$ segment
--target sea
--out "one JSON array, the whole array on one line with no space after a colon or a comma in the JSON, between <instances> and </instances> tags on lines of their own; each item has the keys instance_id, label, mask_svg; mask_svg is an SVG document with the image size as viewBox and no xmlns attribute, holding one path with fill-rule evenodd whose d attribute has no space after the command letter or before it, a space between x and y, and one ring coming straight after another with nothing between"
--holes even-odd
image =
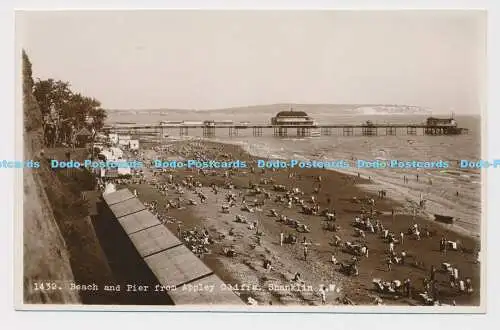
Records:
<instances>
[{"instance_id":1,"label":"sea","mask_svg":"<svg viewBox=\"0 0 500 330\"><path fill-rule=\"evenodd\" d=\"M311 161L327 161L344 160L351 164L351 168L340 170L355 175L360 174L386 186L410 199L427 199L440 207L435 210L441 214L453 216L458 218L454 225L475 236L479 235L482 205L482 173L480 169L459 167L460 160L478 161L486 158L481 156L481 116L455 116L458 126L469 129L469 134L448 136L424 136L420 130L419 135L407 135L405 130L401 129L396 136L342 136L342 132L334 130L331 136L300 137L294 136L274 137L272 129L264 130L262 136L254 137L251 128L239 130L238 136L229 136L227 128L217 129L216 136L210 140L239 145L254 156L273 159L291 159ZM179 111L156 113L129 112L110 113L107 124L127 123L146 124L156 124L164 120L176 121L231 120L235 122L249 122L253 124L268 124L272 111L253 111L249 107L249 111ZM319 110L309 114L319 124L361 124L369 120L376 124L389 123L397 124L424 123L429 114L343 114L337 115ZM441 161L448 162L450 168L418 169L384 168L360 168L356 166L358 160L378 161ZM170 128L163 133L168 136L165 140L188 139L198 139L203 136L202 129L190 129L188 137L179 137L179 128ZM409 177L410 183L405 185L403 176Z\"/></svg>"}]
</instances>

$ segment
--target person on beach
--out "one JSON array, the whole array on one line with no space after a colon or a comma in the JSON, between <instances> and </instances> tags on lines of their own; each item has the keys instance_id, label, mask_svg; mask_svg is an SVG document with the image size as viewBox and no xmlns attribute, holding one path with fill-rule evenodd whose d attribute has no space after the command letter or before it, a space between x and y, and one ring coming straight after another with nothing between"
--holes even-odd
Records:
<instances>
[{"instance_id":1,"label":"person on beach","mask_svg":"<svg viewBox=\"0 0 500 330\"><path fill-rule=\"evenodd\" d=\"M460 280L458 284L458 288L459 292L463 293L464 291L465 293L465 282L462 280Z\"/></svg>"},{"instance_id":2,"label":"person on beach","mask_svg":"<svg viewBox=\"0 0 500 330\"><path fill-rule=\"evenodd\" d=\"M307 261L308 249L307 245L304 245L303 253L304 255L304 260Z\"/></svg>"},{"instance_id":3,"label":"person on beach","mask_svg":"<svg viewBox=\"0 0 500 330\"><path fill-rule=\"evenodd\" d=\"M404 285L404 289L405 293L408 298L411 298L411 282L409 278L407 278L406 280L405 278Z\"/></svg>"},{"instance_id":4,"label":"person on beach","mask_svg":"<svg viewBox=\"0 0 500 330\"><path fill-rule=\"evenodd\" d=\"M427 278L423 278L422 281L423 281L423 285L424 291L425 293L429 293L430 289L430 282Z\"/></svg>"},{"instance_id":5,"label":"person on beach","mask_svg":"<svg viewBox=\"0 0 500 330\"><path fill-rule=\"evenodd\" d=\"M321 302L323 305L326 304L326 292L325 287L326 286L322 285L319 290L319 294L321 298Z\"/></svg>"},{"instance_id":6,"label":"person on beach","mask_svg":"<svg viewBox=\"0 0 500 330\"><path fill-rule=\"evenodd\" d=\"M284 238L284 234L282 231L280 234L280 246L283 246Z\"/></svg>"},{"instance_id":7,"label":"person on beach","mask_svg":"<svg viewBox=\"0 0 500 330\"><path fill-rule=\"evenodd\" d=\"M416 174L416 181L419 182L419 176L420 175Z\"/></svg>"},{"instance_id":8,"label":"person on beach","mask_svg":"<svg viewBox=\"0 0 500 330\"><path fill-rule=\"evenodd\" d=\"M400 243L403 244L404 240L404 233L402 232L400 232Z\"/></svg>"},{"instance_id":9,"label":"person on beach","mask_svg":"<svg viewBox=\"0 0 500 330\"><path fill-rule=\"evenodd\" d=\"M337 265L338 262L335 256L335 255L332 254L331 258L331 262L335 265Z\"/></svg>"},{"instance_id":10,"label":"person on beach","mask_svg":"<svg viewBox=\"0 0 500 330\"><path fill-rule=\"evenodd\" d=\"M454 275L452 272L449 276L449 280L450 288L454 288L455 286L455 282Z\"/></svg>"},{"instance_id":11,"label":"person on beach","mask_svg":"<svg viewBox=\"0 0 500 330\"><path fill-rule=\"evenodd\" d=\"M394 244L395 243L391 242L389 244L389 253L394 253Z\"/></svg>"},{"instance_id":12,"label":"person on beach","mask_svg":"<svg viewBox=\"0 0 500 330\"><path fill-rule=\"evenodd\" d=\"M271 265L271 261L267 259L264 262L264 268L268 271L270 271L272 267Z\"/></svg>"},{"instance_id":13,"label":"person on beach","mask_svg":"<svg viewBox=\"0 0 500 330\"><path fill-rule=\"evenodd\" d=\"M440 293L439 290L437 281L434 281L432 284L432 293L434 302L439 302Z\"/></svg>"},{"instance_id":14,"label":"person on beach","mask_svg":"<svg viewBox=\"0 0 500 330\"><path fill-rule=\"evenodd\" d=\"M453 277L454 283L458 283L459 277L458 268L453 268Z\"/></svg>"},{"instance_id":15,"label":"person on beach","mask_svg":"<svg viewBox=\"0 0 500 330\"><path fill-rule=\"evenodd\" d=\"M392 261L391 257L388 257L386 260L387 267L387 271L391 271L392 267Z\"/></svg>"},{"instance_id":16,"label":"person on beach","mask_svg":"<svg viewBox=\"0 0 500 330\"><path fill-rule=\"evenodd\" d=\"M431 268L430 280L433 281L435 281L436 269L434 265L432 265Z\"/></svg>"},{"instance_id":17,"label":"person on beach","mask_svg":"<svg viewBox=\"0 0 500 330\"><path fill-rule=\"evenodd\" d=\"M465 281L466 289L467 293L471 294L473 291L472 283L471 278L466 278L466 283Z\"/></svg>"}]
</instances>

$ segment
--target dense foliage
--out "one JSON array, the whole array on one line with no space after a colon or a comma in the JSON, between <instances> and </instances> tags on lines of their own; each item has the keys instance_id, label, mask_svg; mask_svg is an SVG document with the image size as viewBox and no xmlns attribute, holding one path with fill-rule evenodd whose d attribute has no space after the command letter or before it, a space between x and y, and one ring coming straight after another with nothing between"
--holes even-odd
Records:
<instances>
[{"instance_id":1,"label":"dense foliage","mask_svg":"<svg viewBox=\"0 0 500 330\"><path fill-rule=\"evenodd\" d=\"M41 80L42 79L33 80L31 64L26 53L23 50L23 87L31 90L35 98L42 115L44 131L46 138L45 144L72 144L76 132L85 127L90 130L97 131L103 127L106 116L105 110L101 108L101 103L96 99L82 95L71 90L69 82L51 79Z\"/></svg>"}]
</instances>

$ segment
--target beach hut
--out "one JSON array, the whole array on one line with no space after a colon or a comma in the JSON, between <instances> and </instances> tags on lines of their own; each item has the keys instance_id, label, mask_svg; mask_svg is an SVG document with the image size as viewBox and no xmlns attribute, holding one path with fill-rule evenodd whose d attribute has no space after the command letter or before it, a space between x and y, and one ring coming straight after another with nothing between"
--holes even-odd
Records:
<instances>
[{"instance_id":1,"label":"beach hut","mask_svg":"<svg viewBox=\"0 0 500 330\"><path fill-rule=\"evenodd\" d=\"M111 133L108 135L109 141L113 144L117 144L118 142L118 134L116 133Z\"/></svg>"},{"instance_id":2,"label":"beach hut","mask_svg":"<svg viewBox=\"0 0 500 330\"><path fill-rule=\"evenodd\" d=\"M131 139L131 136L129 135L118 135L118 144L121 146L128 146Z\"/></svg>"},{"instance_id":3,"label":"beach hut","mask_svg":"<svg viewBox=\"0 0 500 330\"><path fill-rule=\"evenodd\" d=\"M110 144L116 144L118 141L118 134L114 133L110 133L107 135L107 139Z\"/></svg>"},{"instance_id":4,"label":"beach hut","mask_svg":"<svg viewBox=\"0 0 500 330\"><path fill-rule=\"evenodd\" d=\"M112 156L111 160L115 160L120 159L123 157L123 151L119 148L115 147L111 147L109 150L111 151Z\"/></svg>"},{"instance_id":5,"label":"beach hut","mask_svg":"<svg viewBox=\"0 0 500 330\"><path fill-rule=\"evenodd\" d=\"M139 140L130 140L129 143L129 149L132 150L139 150Z\"/></svg>"},{"instance_id":6,"label":"beach hut","mask_svg":"<svg viewBox=\"0 0 500 330\"><path fill-rule=\"evenodd\" d=\"M92 133L86 128L85 127L83 128L75 134L75 143L77 147L84 147L90 142L92 137Z\"/></svg>"}]
</instances>

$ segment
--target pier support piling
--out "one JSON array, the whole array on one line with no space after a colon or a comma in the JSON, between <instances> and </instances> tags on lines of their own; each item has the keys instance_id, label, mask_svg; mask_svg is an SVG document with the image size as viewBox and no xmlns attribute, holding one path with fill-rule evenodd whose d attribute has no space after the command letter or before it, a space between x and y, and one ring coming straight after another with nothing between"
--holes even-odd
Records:
<instances>
[{"instance_id":1,"label":"pier support piling","mask_svg":"<svg viewBox=\"0 0 500 330\"><path fill-rule=\"evenodd\" d=\"M344 127L343 130L343 136L353 136L354 134L354 132L353 127Z\"/></svg>"},{"instance_id":2,"label":"pier support piling","mask_svg":"<svg viewBox=\"0 0 500 330\"><path fill-rule=\"evenodd\" d=\"M332 128L328 127L324 127L322 128L321 129L321 135L330 136L332 135Z\"/></svg>"},{"instance_id":3,"label":"pier support piling","mask_svg":"<svg viewBox=\"0 0 500 330\"><path fill-rule=\"evenodd\" d=\"M234 127L229 127L229 135L230 137L234 136L238 136L239 135L239 131L238 128Z\"/></svg>"},{"instance_id":4,"label":"pier support piling","mask_svg":"<svg viewBox=\"0 0 500 330\"><path fill-rule=\"evenodd\" d=\"M408 126L410 127L407 127L407 135L416 135L417 131L416 127L412 126Z\"/></svg>"},{"instance_id":5,"label":"pier support piling","mask_svg":"<svg viewBox=\"0 0 500 330\"><path fill-rule=\"evenodd\" d=\"M298 127L297 130L297 136L301 137L310 136L310 128L308 127Z\"/></svg>"},{"instance_id":6,"label":"pier support piling","mask_svg":"<svg viewBox=\"0 0 500 330\"><path fill-rule=\"evenodd\" d=\"M274 135L280 137L284 137L288 136L287 132L287 128L285 127L275 127L274 130Z\"/></svg>"},{"instance_id":7,"label":"pier support piling","mask_svg":"<svg viewBox=\"0 0 500 330\"><path fill-rule=\"evenodd\" d=\"M262 136L262 127L253 127L253 136Z\"/></svg>"},{"instance_id":8,"label":"pier support piling","mask_svg":"<svg viewBox=\"0 0 500 330\"><path fill-rule=\"evenodd\" d=\"M365 136L377 136L378 134L377 128L375 127L363 127L362 130L362 135Z\"/></svg>"},{"instance_id":9,"label":"pier support piling","mask_svg":"<svg viewBox=\"0 0 500 330\"><path fill-rule=\"evenodd\" d=\"M396 136L396 127L387 127L386 130L386 135L391 136Z\"/></svg>"},{"instance_id":10,"label":"pier support piling","mask_svg":"<svg viewBox=\"0 0 500 330\"><path fill-rule=\"evenodd\" d=\"M215 127L212 127L208 126L203 128L203 136L206 137L214 137L215 135Z\"/></svg>"}]
</instances>

